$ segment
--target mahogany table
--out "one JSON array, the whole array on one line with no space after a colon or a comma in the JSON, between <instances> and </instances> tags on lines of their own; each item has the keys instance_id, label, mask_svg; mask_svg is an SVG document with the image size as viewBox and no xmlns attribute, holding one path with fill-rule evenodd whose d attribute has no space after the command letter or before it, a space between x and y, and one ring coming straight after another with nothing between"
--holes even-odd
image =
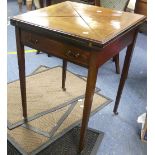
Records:
<instances>
[{"instance_id":1,"label":"mahogany table","mask_svg":"<svg viewBox=\"0 0 155 155\"><path fill-rule=\"evenodd\" d=\"M27 118L26 88L25 75L25 60L24 47L25 45L35 49L43 51L46 53L51 54L64 60L63 61L62 87L65 91L66 65L67 67L66 61L68 61L84 67L88 68L88 75L85 96L83 115L80 136L79 151L82 151L84 147L85 132L87 128L96 82L99 67L107 61L116 55L124 48L127 46L127 50L123 68L116 98L114 109L114 113L117 114L117 110L122 92L127 76L132 55L136 39L138 26L145 21L145 16L141 15L118 11L113 10L74 2L67 1L61 3L37 10L13 17L11 20L11 24L15 26L18 59L20 83L22 102L23 111L23 115L26 122Z\"/></svg>"}]
</instances>

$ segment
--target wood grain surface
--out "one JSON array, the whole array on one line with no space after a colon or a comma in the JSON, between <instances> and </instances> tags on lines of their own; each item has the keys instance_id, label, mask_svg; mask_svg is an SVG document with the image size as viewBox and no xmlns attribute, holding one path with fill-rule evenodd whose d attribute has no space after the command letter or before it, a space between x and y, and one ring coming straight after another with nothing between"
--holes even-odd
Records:
<instances>
[{"instance_id":1,"label":"wood grain surface","mask_svg":"<svg viewBox=\"0 0 155 155\"><path fill-rule=\"evenodd\" d=\"M118 11L110 9L79 3L67 1L61 3L44 8L24 14L16 16L12 18L12 21L16 21L26 23L30 25L42 27L42 28L65 35L65 34L78 38L82 38L87 40L91 40L98 43L102 44L113 38L113 37L118 35L124 31L145 19L145 16L126 12Z\"/></svg>"}]
</instances>

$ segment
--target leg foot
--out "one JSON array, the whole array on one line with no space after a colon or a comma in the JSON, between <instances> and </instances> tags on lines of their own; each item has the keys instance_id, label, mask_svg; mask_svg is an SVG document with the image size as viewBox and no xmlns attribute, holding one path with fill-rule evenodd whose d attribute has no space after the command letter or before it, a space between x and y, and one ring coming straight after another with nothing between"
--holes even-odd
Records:
<instances>
[{"instance_id":1,"label":"leg foot","mask_svg":"<svg viewBox=\"0 0 155 155\"><path fill-rule=\"evenodd\" d=\"M66 92L66 88L62 88L64 92L65 90Z\"/></svg>"},{"instance_id":2,"label":"leg foot","mask_svg":"<svg viewBox=\"0 0 155 155\"><path fill-rule=\"evenodd\" d=\"M36 54L40 54L40 52L41 51L37 50Z\"/></svg>"},{"instance_id":3,"label":"leg foot","mask_svg":"<svg viewBox=\"0 0 155 155\"><path fill-rule=\"evenodd\" d=\"M120 114L116 111L116 112L113 111L114 114L116 115Z\"/></svg>"},{"instance_id":4,"label":"leg foot","mask_svg":"<svg viewBox=\"0 0 155 155\"><path fill-rule=\"evenodd\" d=\"M52 57L52 55L50 54L48 54L48 57Z\"/></svg>"}]
</instances>

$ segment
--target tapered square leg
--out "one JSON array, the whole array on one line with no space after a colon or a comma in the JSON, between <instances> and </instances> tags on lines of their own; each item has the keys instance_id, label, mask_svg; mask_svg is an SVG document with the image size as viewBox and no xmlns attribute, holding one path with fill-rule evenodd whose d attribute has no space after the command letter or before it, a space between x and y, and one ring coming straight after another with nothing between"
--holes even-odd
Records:
<instances>
[{"instance_id":1,"label":"tapered square leg","mask_svg":"<svg viewBox=\"0 0 155 155\"><path fill-rule=\"evenodd\" d=\"M98 69L96 66L95 61L95 56L93 60L93 55L92 58L91 58L88 70L88 73L87 82L85 96L84 106L83 113L82 124L80 134L79 151L80 153L83 150L84 146L86 130L88 125L89 118L91 110L92 103L95 89L96 81L97 77Z\"/></svg>"},{"instance_id":2,"label":"tapered square leg","mask_svg":"<svg viewBox=\"0 0 155 155\"><path fill-rule=\"evenodd\" d=\"M19 68L19 74L20 84L21 94L22 104L23 112L23 116L26 121L27 117L27 110L26 95L26 88L25 73L25 59L24 46L21 42L21 33L20 28L16 27L15 29L16 33L16 37L17 51L18 64Z\"/></svg>"},{"instance_id":3,"label":"tapered square leg","mask_svg":"<svg viewBox=\"0 0 155 155\"><path fill-rule=\"evenodd\" d=\"M62 73L62 87L63 91L66 91L65 85L66 77L66 73L67 65L67 61L65 60L63 60L63 64Z\"/></svg>"},{"instance_id":4,"label":"tapered square leg","mask_svg":"<svg viewBox=\"0 0 155 155\"><path fill-rule=\"evenodd\" d=\"M138 31L136 29L135 33L134 38L131 44L128 46L125 58L122 72L120 81L118 89L116 98L114 107L113 111L115 115L116 114L117 116L118 112L117 111L119 104L122 93L125 83L125 82L127 78L129 69L132 56L136 40Z\"/></svg>"}]
</instances>

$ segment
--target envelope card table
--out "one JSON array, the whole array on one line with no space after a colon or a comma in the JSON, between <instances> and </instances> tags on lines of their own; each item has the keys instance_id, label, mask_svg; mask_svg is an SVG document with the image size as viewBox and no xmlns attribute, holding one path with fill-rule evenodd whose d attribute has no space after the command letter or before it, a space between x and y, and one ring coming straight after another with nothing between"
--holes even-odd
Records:
<instances>
[{"instance_id":1,"label":"envelope card table","mask_svg":"<svg viewBox=\"0 0 155 155\"><path fill-rule=\"evenodd\" d=\"M81 127L79 147L79 151L82 151L84 147L85 133L87 127L92 104L95 86L99 67L107 61L112 58L120 52L123 48L127 47L126 55L116 98L114 109L114 113L117 114L117 110L121 96L122 92L127 76L132 55L136 39L138 26L144 22L146 18L142 15L134 14L90 5L86 4L79 3L67 1L53 5L13 17L11 20L11 24L15 26L19 71L21 95L22 100L23 114L26 122L27 118L27 109L26 92L25 69L25 64L24 45L44 52L48 54L51 54L63 60L62 85L63 90L65 91L65 87L66 71L67 61L71 62L80 66L86 67L88 70L88 74L86 88L84 105L82 123Z\"/></svg>"}]
</instances>

